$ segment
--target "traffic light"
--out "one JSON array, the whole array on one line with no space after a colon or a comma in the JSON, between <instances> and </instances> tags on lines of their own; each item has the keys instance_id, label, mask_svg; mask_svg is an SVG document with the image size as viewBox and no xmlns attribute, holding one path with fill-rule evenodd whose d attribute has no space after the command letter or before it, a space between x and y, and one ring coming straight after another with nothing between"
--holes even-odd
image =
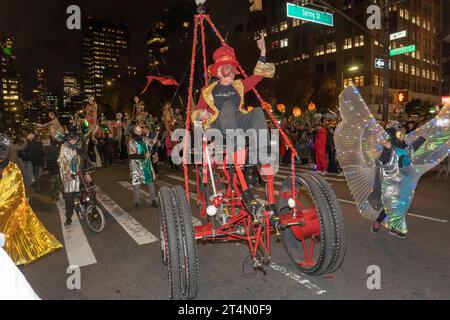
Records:
<instances>
[{"instance_id":1,"label":"traffic light","mask_svg":"<svg viewBox=\"0 0 450 320\"><path fill-rule=\"evenodd\" d=\"M398 93L398 102L401 103L407 103L409 100L409 96L408 91L403 91Z\"/></svg>"}]
</instances>

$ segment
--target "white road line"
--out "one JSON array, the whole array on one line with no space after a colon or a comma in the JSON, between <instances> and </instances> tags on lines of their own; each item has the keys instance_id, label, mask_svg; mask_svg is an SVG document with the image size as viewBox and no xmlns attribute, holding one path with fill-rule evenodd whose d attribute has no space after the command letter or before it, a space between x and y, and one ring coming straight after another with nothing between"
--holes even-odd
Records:
<instances>
[{"instance_id":1,"label":"white road line","mask_svg":"<svg viewBox=\"0 0 450 320\"><path fill-rule=\"evenodd\" d=\"M84 267L98 263L89 244L86 237L76 213L75 212L72 218L72 224L69 226L64 226L65 220L65 204L64 200L60 199L56 204L60 217L65 247L69 263L69 265L73 266Z\"/></svg>"},{"instance_id":2,"label":"white road line","mask_svg":"<svg viewBox=\"0 0 450 320\"><path fill-rule=\"evenodd\" d=\"M436 222L444 223L448 223L448 220L434 218L420 215L409 213L408 214L408 215L414 217L428 220Z\"/></svg>"},{"instance_id":3,"label":"white road line","mask_svg":"<svg viewBox=\"0 0 450 320\"><path fill-rule=\"evenodd\" d=\"M146 229L133 218L118 205L108 196L96 186L96 193L97 199L102 205L105 209L122 227L138 245L143 245L148 244L159 241L159 239Z\"/></svg>"},{"instance_id":4,"label":"white road line","mask_svg":"<svg viewBox=\"0 0 450 320\"><path fill-rule=\"evenodd\" d=\"M324 176L323 178L328 181L339 182L345 182L345 180L343 179L332 178L327 176ZM279 169L279 172L283 173L287 173L289 174L291 173L290 169L289 171L287 170ZM291 177L290 176L285 175L281 175L277 174L276 177L285 178ZM306 170L300 169L300 171L307 172L312 170ZM331 183L330 185L332 185Z\"/></svg>"},{"instance_id":5,"label":"white road line","mask_svg":"<svg viewBox=\"0 0 450 320\"><path fill-rule=\"evenodd\" d=\"M408 215L414 217L418 218L432 221L437 222L444 223L448 223L448 220L434 218L421 215L414 214L410 213L408 213ZM356 202L352 201L345 200L341 199L338 199L338 201L344 203L354 205L356 205Z\"/></svg>"},{"instance_id":6,"label":"white road line","mask_svg":"<svg viewBox=\"0 0 450 320\"><path fill-rule=\"evenodd\" d=\"M140 192L143 199L148 203L150 203L149 199L148 201L149 194L148 192L141 189ZM131 191L133 191L133 188L129 182L119 182L120 185L127 189ZM193 216L192 217L194 226L198 226L203 224L198 220L198 219ZM191 196L192 199L192 193L190 196Z\"/></svg>"},{"instance_id":7,"label":"white road line","mask_svg":"<svg viewBox=\"0 0 450 320\"><path fill-rule=\"evenodd\" d=\"M326 293L327 291L322 289L318 286L314 284L309 280L303 278L299 275L293 272L288 271L286 268L277 265L271 262L270 266L272 269L279 272L285 276L295 281L313 292L318 295L322 295Z\"/></svg>"}]
</instances>

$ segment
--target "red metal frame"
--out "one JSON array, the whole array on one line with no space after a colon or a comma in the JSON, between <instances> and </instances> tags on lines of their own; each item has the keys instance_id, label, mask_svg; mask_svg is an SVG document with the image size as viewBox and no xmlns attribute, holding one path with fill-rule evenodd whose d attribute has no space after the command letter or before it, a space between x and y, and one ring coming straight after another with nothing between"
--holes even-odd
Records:
<instances>
[{"instance_id":1,"label":"red metal frame","mask_svg":"<svg viewBox=\"0 0 450 320\"><path fill-rule=\"evenodd\" d=\"M230 210L228 223L217 228L211 223L195 227L194 231L196 240L215 241L244 241L248 243L250 252L253 259L257 258L258 250L262 251L265 256L270 257L271 246L270 241L270 235L275 230L270 223L270 211L263 210L263 217L257 224L253 219L252 215L246 210L241 199L242 192L247 189L241 166L234 166L233 174L229 172L226 161L222 164L213 164L214 171L220 173L220 178L225 178L226 191L222 199L206 199L204 194L201 194L200 183L207 184L211 181L208 177L207 163L204 156L203 164L202 181L198 178L200 167L196 164L197 202L200 206L200 214L203 219L207 217L206 209L209 204L218 206L222 203ZM314 237L320 235L320 227L315 209L305 210L299 200L299 194L296 189L296 172L295 161L297 153L290 139L282 129L271 112L269 104L264 101L255 88L254 92L274 124L291 150L292 190L280 196L288 198L293 197L296 201L297 206L288 213L280 216L280 225L291 228L295 237L302 242L305 259L301 265L308 265L313 264ZM227 43L218 31L208 15L204 14L197 14L194 20L194 35L192 51L190 80L186 124L186 137L190 137L190 129L191 113L193 102L194 79L196 55L198 40L198 30L200 27L205 83L208 83L208 78L204 23L206 21L223 44ZM274 185L274 177L269 175L264 177L267 184L268 204L275 204ZM187 155L185 151L183 161L186 195L190 202ZM244 77L248 77L243 68L239 66L240 71ZM312 239L312 245L308 249L306 239ZM203 155L207 145L205 140L202 146ZM185 139L185 149L187 151L189 139ZM241 235L236 232L245 229L245 235Z\"/></svg>"}]
</instances>

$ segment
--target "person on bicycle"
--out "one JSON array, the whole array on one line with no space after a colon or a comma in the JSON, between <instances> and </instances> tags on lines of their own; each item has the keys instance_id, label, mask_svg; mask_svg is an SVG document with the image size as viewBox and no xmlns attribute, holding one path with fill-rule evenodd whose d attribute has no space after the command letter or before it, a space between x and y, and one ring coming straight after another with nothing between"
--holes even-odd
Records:
<instances>
[{"instance_id":1,"label":"person on bicycle","mask_svg":"<svg viewBox=\"0 0 450 320\"><path fill-rule=\"evenodd\" d=\"M81 136L76 126L71 126L66 137L66 142L62 145L58 159L58 163L60 170L60 174L63 185L63 190L65 198L66 210L66 217L65 226L70 226L72 222L72 218L74 210L74 198L76 194L80 192L81 186L81 178L84 178L86 183L91 183L92 181L90 174L90 162L87 158L87 156L82 146Z\"/></svg>"},{"instance_id":2,"label":"person on bicycle","mask_svg":"<svg viewBox=\"0 0 450 320\"><path fill-rule=\"evenodd\" d=\"M252 129L268 132L268 128L264 112L262 108L256 108L250 112L245 109L244 94L255 88L257 84L265 78L273 78L275 74L275 65L271 63L266 63L266 47L263 33L257 43L260 53L260 57L255 68L253 75L244 80L239 79L235 81L235 76L241 73L238 71L239 63L236 58L234 49L226 45L224 45L216 50L213 56L215 63L209 68L209 72L218 80L208 85L202 89L199 101L192 114L191 119L196 125L206 120L205 127L212 127L221 130L225 137L228 130L237 130L241 129L245 131ZM255 198L251 193L245 182L244 176L237 165L237 172L242 185L243 191L242 197L245 204L250 213L254 215L260 208ZM235 163L244 158L245 146L238 146L233 155L233 159ZM261 163L264 170L270 174L271 170L270 163Z\"/></svg>"}]
</instances>

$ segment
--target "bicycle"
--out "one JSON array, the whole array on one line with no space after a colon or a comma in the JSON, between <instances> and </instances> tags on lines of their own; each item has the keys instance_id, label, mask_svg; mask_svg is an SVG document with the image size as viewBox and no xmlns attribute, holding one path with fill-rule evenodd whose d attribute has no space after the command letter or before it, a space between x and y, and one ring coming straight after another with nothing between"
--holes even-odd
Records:
<instances>
[{"instance_id":1,"label":"bicycle","mask_svg":"<svg viewBox=\"0 0 450 320\"><path fill-rule=\"evenodd\" d=\"M84 221L90 230L96 233L99 233L103 231L105 226L105 217L102 209L96 202L95 186L93 184L89 184L85 181L84 176L80 176L81 183L81 187L80 192L75 195L74 203L75 207L75 211L79 217L80 221Z\"/></svg>"}]
</instances>

